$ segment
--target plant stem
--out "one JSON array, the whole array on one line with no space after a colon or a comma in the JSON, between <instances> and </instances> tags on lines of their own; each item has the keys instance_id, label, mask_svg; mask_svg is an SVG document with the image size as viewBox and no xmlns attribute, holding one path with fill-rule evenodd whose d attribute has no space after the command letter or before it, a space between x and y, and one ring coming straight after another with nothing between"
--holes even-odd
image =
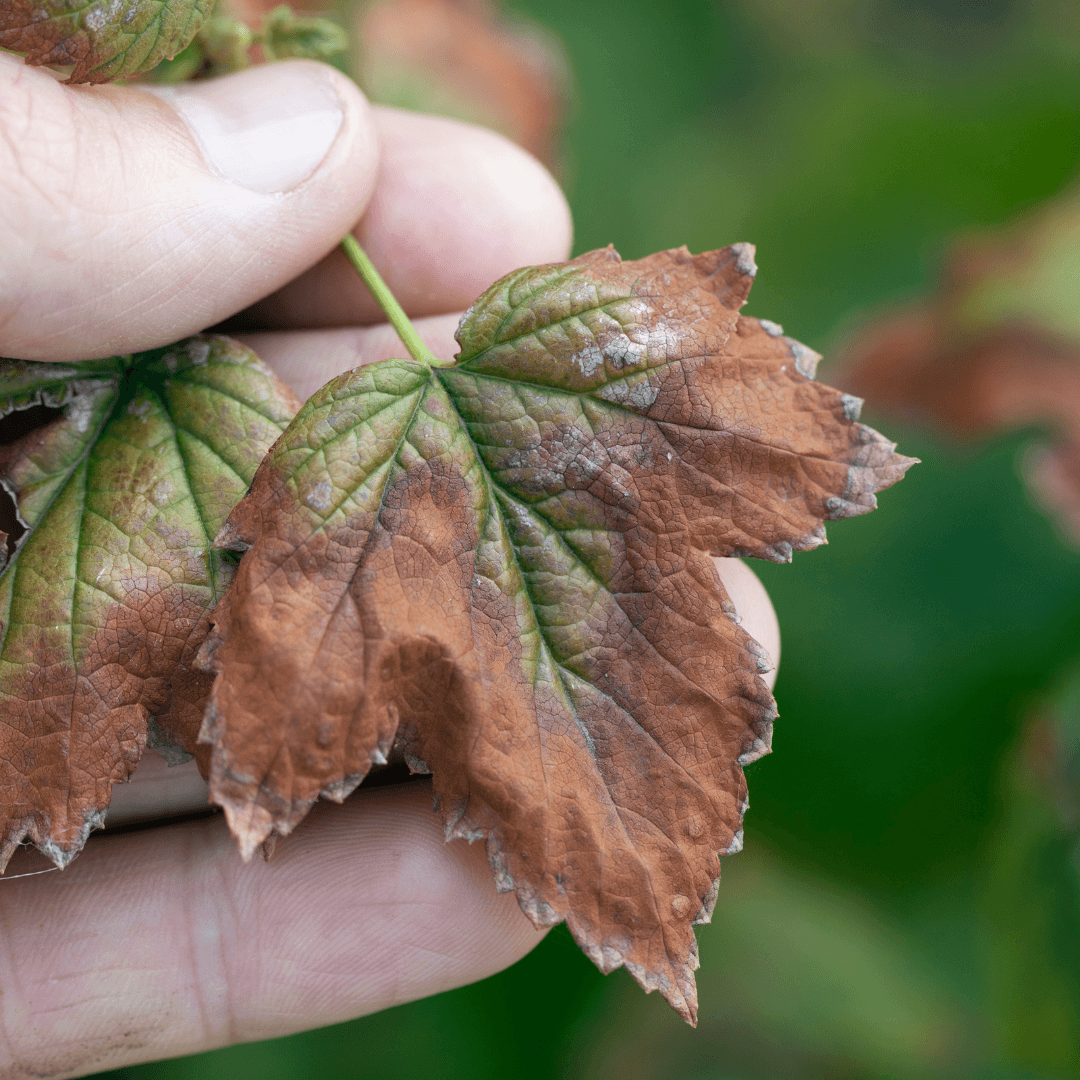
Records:
<instances>
[{"instance_id":1,"label":"plant stem","mask_svg":"<svg viewBox=\"0 0 1080 1080\"><path fill-rule=\"evenodd\" d=\"M433 367L450 366L449 362L439 360L428 350L402 308L361 247L352 235L346 235L341 244L346 255L386 316L413 359Z\"/></svg>"}]
</instances>

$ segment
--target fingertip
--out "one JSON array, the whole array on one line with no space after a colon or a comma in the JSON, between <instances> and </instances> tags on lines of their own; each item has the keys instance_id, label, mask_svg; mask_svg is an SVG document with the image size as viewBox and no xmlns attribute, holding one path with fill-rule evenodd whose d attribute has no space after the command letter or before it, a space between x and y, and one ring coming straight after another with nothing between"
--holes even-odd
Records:
<instances>
[{"instance_id":1,"label":"fingertip","mask_svg":"<svg viewBox=\"0 0 1080 1080\"><path fill-rule=\"evenodd\" d=\"M715 558L714 562L721 581L742 622L743 629L766 650L772 662L772 669L762 676L770 689L774 686L777 676L781 651L781 640L779 623L771 600L763 584L748 564L742 560L734 558Z\"/></svg>"},{"instance_id":2,"label":"fingertip","mask_svg":"<svg viewBox=\"0 0 1080 1080\"><path fill-rule=\"evenodd\" d=\"M388 108L377 108L374 115L385 157L385 170L394 176L394 186L380 185L356 234L375 259L382 255L411 314L426 315L465 308L494 281L520 266L562 261L569 257L572 241L572 218L563 192L543 165L519 146L490 130L451 119L431 117ZM396 240L409 228L417 239L402 251ZM432 287L440 278L443 286L436 302Z\"/></svg>"},{"instance_id":3,"label":"fingertip","mask_svg":"<svg viewBox=\"0 0 1080 1080\"><path fill-rule=\"evenodd\" d=\"M494 282L519 267L566 260L572 245L572 219L566 199L553 177L534 157L502 136L474 125L379 106L373 110L381 151L380 173L368 209L353 231L406 311L415 318L465 309ZM337 251L313 269L245 315L246 328L342 326L381 320L384 316Z\"/></svg>"}]
</instances>

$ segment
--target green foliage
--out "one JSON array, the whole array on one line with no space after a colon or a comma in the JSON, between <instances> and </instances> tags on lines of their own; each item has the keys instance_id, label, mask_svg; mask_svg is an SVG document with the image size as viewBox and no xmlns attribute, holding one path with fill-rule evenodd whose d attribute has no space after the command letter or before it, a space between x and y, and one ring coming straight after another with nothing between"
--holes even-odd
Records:
<instances>
[{"instance_id":1,"label":"green foliage","mask_svg":"<svg viewBox=\"0 0 1080 1080\"><path fill-rule=\"evenodd\" d=\"M214 15L203 27L193 45L202 51L202 62L210 65L212 71L224 73L240 70L249 64L249 52L255 37L247 24L224 16Z\"/></svg>"},{"instance_id":2,"label":"green foliage","mask_svg":"<svg viewBox=\"0 0 1080 1080\"><path fill-rule=\"evenodd\" d=\"M199 55L199 64L195 71L205 70L206 74L219 75L241 70L251 63L252 50L260 49L264 60L271 61L294 58L331 61L341 56L347 50L348 40L342 27L328 18L299 16L288 5L282 4L267 13L258 27L254 28L229 16L216 14L203 26L192 45ZM156 81L178 81L189 76L178 70L154 73Z\"/></svg>"},{"instance_id":3,"label":"green foliage","mask_svg":"<svg viewBox=\"0 0 1080 1080\"><path fill-rule=\"evenodd\" d=\"M280 5L272 10L264 19L258 41L267 60L302 58L329 61L345 52L348 47L348 39L343 29L334 22L326 18L298 16L288 5Z\"/></svg>"},{"instance_id":4,"label":"green foliage","mask_svg":"<svg viewBox=\"0 0 1080 1080\"><path fill-rule=\"evenodd\" d=\"M1034 708L1004 772L1008 807L988 863L990 873L985 912L988 935L988 959L994 976L992 1001L998 1045L1005 1056L1030 1068L1074 1074L1080 1071L1080 760L1080 676L1074 671L1053 699Z\"/></svg>"}]
</instances>

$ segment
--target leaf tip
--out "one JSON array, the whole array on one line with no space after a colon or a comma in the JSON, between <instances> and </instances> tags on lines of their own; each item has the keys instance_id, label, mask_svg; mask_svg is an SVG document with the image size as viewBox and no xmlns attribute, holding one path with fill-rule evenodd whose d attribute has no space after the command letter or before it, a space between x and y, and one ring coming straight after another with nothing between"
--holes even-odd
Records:
<instances>
[{"instance_id":1,"label":"leaf tip","mask_svg":"<svg viewBox=\"0 0 1080 1080\"><path fill-rule=\"evenodd\" d=\"M61 870L65 869L82 850L91 832L103 828L108 806L88 811L79 825L67 830L67 840L58 841L51 838L35 839L35 846Z\"/></svg>"},{"instance_id":2,"label":"leaf tip","mask_svg":"<svg viewBox=\"0 0 1080 1080\"><path fill-rule=\"evenodd\" d=\"M685 961L673 964L669 974L658 974L647 970L640 965L627 960L622 963L647 994L657 990L667 1002L690 1027L697 1027L698 1001L694 972L699 966L696 942L694 942Z\"/></svg>"},{"instance_id":3,"label":"leaf tip","mask_svg":"<svg viewBox=\"0 0 1080 1080\"><path fill-rule=\"evenodd\" d=\"M237 842L242 860L246 863L251 861L255 853L263 848L270 838L273 831L273 823L270 813L264 808L253 802L236 805L229 801L222 801L222 805L230 831Z\"/></svg>"},{"instance_id":4,"label":"leaf tip","mask_svg":"<svg viewBox=\"0 0 1080 1080\"><path fill-rule=\"evenodd\" d=\"M718 899L720 879L718 875L712 882L708 890L702 898L701 907L692 920L690 925L707 925L711 923L712 916ZM748 807L748 802L744 800L741 812L743 815ZM730 849L725 854L734 854ZM743 830L739 829L740 835Z\"/></svg>"},{"instance_id":5,"label":"leaf tip","mask_svg":"<svg viewBox=\"0 0 1080 1080\"><path fill-rule=\"evenodd\" d=\"M756 246L747 242L739 242L731 245L729 249L735 257L735 269L740 273L753 279L759 270L755 261Z\"/></svg>"},{"instance_id":6,"label":"leaf tip","mask_svg":"<svg viewBox=\"0 0 1080 1080\"><path fill-rule=\"evenodd\" d=\"M231 515L225 522L215 536L211 546L216 549L243 553L249 550L252 545L242 535Z\"/></svg>"},{"instance_id":7,"label":"leaf tip","mask_svg":"<svg viewBox=\"0 0 1080 1080\"><path fill-rule=\"evenodd\" d=\"M689 262L701 283L713 293L727 311L738 312L746 303L758 269L755 259L756 247L749 242L739 242L726 247L692 256L685 246L667 253L669 257L674 255L678 261Z\"/></svg>"}]
</instances>

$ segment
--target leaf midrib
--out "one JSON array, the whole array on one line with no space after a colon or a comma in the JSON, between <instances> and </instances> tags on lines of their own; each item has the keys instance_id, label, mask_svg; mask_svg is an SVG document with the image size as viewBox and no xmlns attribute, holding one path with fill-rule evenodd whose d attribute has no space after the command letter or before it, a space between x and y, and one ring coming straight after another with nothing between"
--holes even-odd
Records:
<instances>
[{"instance_id":1,"label":"leaf midrib","mask_svg":"<svg viewBox=\"0 0 1080 1080\"><path fill-rule=\"evenodd\" d=\"M373 525L361 551L355 568L334 606L315 651L316 655L320 652L332 621L345 597L349 595L350 590L374 530L374 526L380 518L388 491L393 470L392 463L398 458L425 395L425 384L421 383L408 393L416 393L416 399L392 452L376 468L389 465L380 495L379 503L372 516ZM358 483L337 505L331 513L335 513L362 486ZM336 433L332 438L319 446L318 453L323 453L326 445L341 437L343 433ZM388 404L379 409L373 416L392 406ZM406 394L395 399L399 402L410 396ZM366 476L374 475L377 469L372 469ZM362 422L367 422L371 417Z\"/></svg>"},{"instance_id":2,"label":"leaf midrib","mask_svg":"<svg viewBox=\"0 0 1080 1080\"><path fill-rule=\"evenodd\" d=\"M577 725L584 730L587 725L574 704L566 682L566 673L585 682L629 719L692 784L711 802L708 794L684 766L670 755L651 732L644 728L637 720L591 680L583 678L564 666L548 636L546 625L537 612L537 601L528 583L528 577L518 555L517 548L510 536L504 520L508 543L519 573L532 616L541 640L559 680L563 698ZM532 508L515 497L493 478L484 461L452 394L443 381L439 369L433 369L432 374L438 381L459 422L460 427L473 449L473 455L491 491L496 491L524 508L527 513L532 513ZM657 896L651 868L646 859L640 858L641 864L645 869L648 879L650 894L667 953L667 935ZM628 844L635 852L639 849L622 819L623 806L619 803L601 773L601 780ZM595 579L602 589L615 599L614 595L563 539L559 537L573 558ZM678 848L677 844L660 826L648 819L655 828ZM559 531L550 523L546 523L557 536ZM656 653L664 663L671 664L662 654ZM547 769L544 765L545 788L547 785ZM489 506L495 502L489 494ZM543 765L543 754L541 749L541 761Z\"/></svg>"},{"instance_id":3,"label":"leaf midrib","mask_svg":"<svg viewBox=\"0 0 1080 1080\"><path fill-rule=\"evenodd\" d=\"M432 374L438 377L445 395L458 418L461 428L473 449L474 456L490 488L521 507L529 514L538 517L543 525L547 526L578 565L583 568L605 593L610 596L620 610L627 614L618 601L618 597L563 537L559 528L527 503L517 497L508 488L493 477L484 461L452 394L442 381L441 373L437 368ZM538 631L554 667L558 672L568 706L579 721L580 717L570 698L562 673L566 671L575 678L585 681L627 716L631 715L592 681L576 673L561 661L546 631L546 625L537 612L537 602L529 586L526 572L519 559L516 546L508 536L509 542ZM674 762L693 784L700 788L700 784L663 747L656 738L631 717L632 721L657 745L666 758ZM677 671L677 665L649 643L654 653L662 662ZM702 687L680 672L691 683L722 707L722 702L718 701Z\"/></svg>"}]
</instances>

